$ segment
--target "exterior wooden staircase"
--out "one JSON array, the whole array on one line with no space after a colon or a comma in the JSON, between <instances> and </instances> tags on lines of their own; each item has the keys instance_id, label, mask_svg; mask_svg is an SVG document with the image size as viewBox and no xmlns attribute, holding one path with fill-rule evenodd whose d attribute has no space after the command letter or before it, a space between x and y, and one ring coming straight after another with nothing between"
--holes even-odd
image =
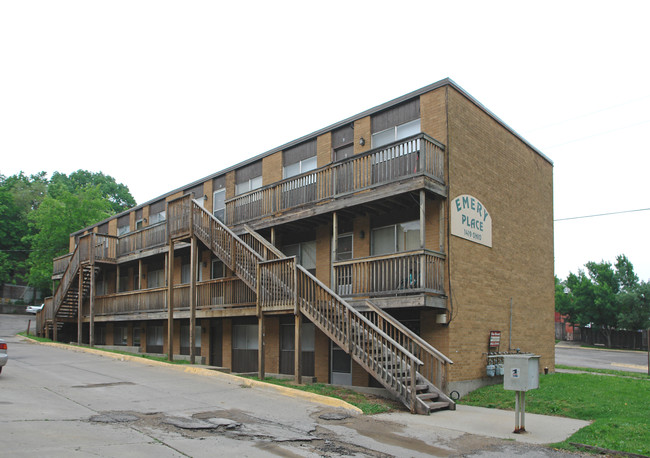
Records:
<instances>
[{"instance_id":1,"label":"exterior wooden staircase","mask_svg":"<svg viewBox=\"0 0 650 458\"><path fill-rule=\"evenodd\" d=\"M186 196L169 204L169 228L171 238L176 233L181 235L187 230L184 222L192 221L190 232L207 246L239 277L257 294L258 314L281 311L292 311L305 316L385 387L400 399L413 413L426 414L443 408L455 409L455 403L424 375L428 372L434 375L443 383L450 360L373 304L369 304L370 310L366 317L297 263L295 257L287 257L249 228L243 237L246 242L208 212L197 202ZM414 352L426 357L427 365Z\"/></svg>"}]
</instances>

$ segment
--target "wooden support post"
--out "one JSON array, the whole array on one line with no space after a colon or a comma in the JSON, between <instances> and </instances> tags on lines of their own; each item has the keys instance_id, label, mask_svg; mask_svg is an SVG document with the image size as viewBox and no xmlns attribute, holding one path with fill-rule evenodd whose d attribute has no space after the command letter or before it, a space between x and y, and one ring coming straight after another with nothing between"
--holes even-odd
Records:
<instances>
[{"instance_id":1,"label":"wooden support post","mask_svg":"<svg viewBox=\"0 0 650 458\"><path fill-rule=\"evenodd\" d=\"M271 244L275 246L276 246L276 234L275 227L271 227L270 232L271 230Z\"/></svg>"},{"instance_id":2,"label":"wooden support post","mask_svg":"<svg viewBox=\"0 0 650 458\"><path fill-rule=\"evenodd\" d=\"M192 236L191 238L190 257L190 332L190 363L195 364L196 354L195 350L196 326L196 289L197 267L197 242L196 237Z\"/></svg>"},{"instance_id":3,"label":"wooden support post","mask_svg":"<svg viewBox=\"0 0 650 458\"><path fill-rule=\"evenodd\" d=\"M258 376L261 381L265 378L265 355L264 332L264 314L260 313L258 317Z\"/></svg>"},{"instance_id":4,"label":"wooden support post","mask_svg":"<svg viewBox=\"0 0 650 458\"><path fill-rule=\"evenodd\" d=\"M138 261L138 278L137 289L140 290L142 289L142 273L143 261L144 260L140 259Z\"/></svg>"},{"instance_id":5,"label":"wooden support post","mask_svg":"<svg viewBox=\"0 0 650 458\"><path fill-rule=\"evenodd\" d=\"M330 264L331 268L331 278L330 283L332 288L336 293L337 289L337 283L334 272L334 268L333 264L336 260L337 253L338 249L338 217L337 212L333 212L332 219L333 228L332 231L332 241L331 260Z\"/></svg>"},{"instance_id":6,"label":"wooden support post","mask_svg":"<svg viewBox=\"0 0 650 458\"><path fill-rule=\"evenodd\" d=\"M420 212L420 247L423 251L426 247L426 236L425 238L426 230L426 196L424 190L420 190L419 202ZM420 259L420 269L419 288L426 288L426 259L423 254Z\"/></svg>"},{"instance_id":7,"label":"wooden support post","mask_svg":"<svg viewBox=\"0 0 650 458\"><path fill-rule=\"evenodd\" d=\"M83 267L80 263L79 268L78 291L78 309L77 313L78 317L78 324L77 333L78 335L77 342L80 346L82 343L82 315L83 293Z\"/></svg>"},{"instance_id":8,"label":"wooden support post","mask_svg":"<svg viewBox=\"0 0 650 458\"><path fill-rule=\"evenodd\" d=\"M174 241L170 239L169 243L168 260L167 265L168 269L167 292L168 320L168 360L173 362L173 320L174 304L173 291L174 269Z\"/></svg>"},{"instance_id":9,"label":"wooden support post","mask_svg":"<svg viewBox=\"0 0 650 458\"><path fill-rule=\"evenodd\" d=\"M295 329L294 336L295 340L294 345L294 367L295 383L300 384L302 383L302 374L301 341L301 333L302 315L298 312L295 316Z\"/></svg>"},{"instance_id":10,"label":"wooden support post","mask_svg":"<svg viewBox=\"0 0 650 458\"><path fill-rule=\"evenodd\" d=\"M57 340L58 342L58 335L57 322L56 315L54 315L52 321L52 340L56 342Z\"/></svg>"},{"instance_id":11,"label":"wooden support post","mask_svg":"<svg viewBox=\"0 0 650 458\"><path fill-rule=\"evenodd\" d=\"M116 279L115 290L118 294L120 291L119 285L120 277L120 265L118 264L116 264Z\"/></svg>"},{"instance_id":12,"label":"wooden support post","mask_svg":"<svg viewBox=\"0 0 650 458\"><path fill-rule=\"evenodd\" d=\"M444 253L444 246L445 232L444 228L445 220L444 214L445 210L445 205L444 200L440 199L439 220L439 251Z\"/></svg>"},{"instance_id":13,"label":"wooden support post","mask_svg":"<svg viewBox=\"0 0 650 458\"><path fill-rule=\"evenodd\" d=\"M96 283L95 280L95 266L94 261L90 266L91 270L90 277L90 287L89 310L89 344L91 348L95 345L94 322L94 304Z\"/></svg>"}]
</instances>

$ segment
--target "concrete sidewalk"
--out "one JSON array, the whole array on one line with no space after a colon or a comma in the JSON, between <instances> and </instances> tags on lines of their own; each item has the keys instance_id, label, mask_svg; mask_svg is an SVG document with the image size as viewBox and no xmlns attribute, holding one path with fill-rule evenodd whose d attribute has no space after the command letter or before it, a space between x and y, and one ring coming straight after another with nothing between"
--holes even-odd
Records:
<instances>
[{"instance_id":1,"label":"concrete sidewalk","mask_svg":"<svg viewBox=\"0 0 650 458\"><path fill-rule=\"evenodd\" d=\"M515 411L509 411L461 405L457 405L456 411L441 411L435 412L428 416L417 415L401 412L396 412L376 415L374 418L390 420L402 424L413 430L440 428L496 438L513 440L519 442L531 444L549 444L563 441L580 429L590 424L591 422L560 417L532 414L525 414L526 433L513 434L515 423Z\"/></svg>"}]
</instances>

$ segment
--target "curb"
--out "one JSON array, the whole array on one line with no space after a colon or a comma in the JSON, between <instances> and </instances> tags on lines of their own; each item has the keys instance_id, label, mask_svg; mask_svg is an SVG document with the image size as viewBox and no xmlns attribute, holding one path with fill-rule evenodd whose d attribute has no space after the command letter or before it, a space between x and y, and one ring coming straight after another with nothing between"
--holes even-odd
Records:
<instances>
[{"instance_id":1,"label":"curb","mask_svg":"<svg viewBox=\"0 0 650 458\"><path fill-rule=\"evenodd\" d=\"M274 391L282 395L294 398L298 398L330 407L341 408L361 415L363 410L340 399L325 396L296 389L255 380L247 379L234 375L208 369L195 367L184 367L184 365L176 365L160 361L147 359L136 356L118 354L95 349L69 345L55 342L42 342L25 337L23 338L34 343L72 351L76 351L108 357L122 361L126 361L137 362L149 365L164 367L185 372L191 374L220 378L231 383L235 383L243 387L248 387Z\"/></svg>"}]
</instances>

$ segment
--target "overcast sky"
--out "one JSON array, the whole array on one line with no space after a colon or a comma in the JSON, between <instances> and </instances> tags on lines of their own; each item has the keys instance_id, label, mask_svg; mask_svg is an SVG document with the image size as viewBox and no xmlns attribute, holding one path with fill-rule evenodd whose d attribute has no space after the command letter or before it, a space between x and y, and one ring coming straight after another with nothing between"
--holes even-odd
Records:
<instances>
[{"instance_id":1,"label":"overcast sky","mask_svg":"<svg viewBox=\"0 0 650 458\"><path fill-rule=\"evenodd\" d=\"M0 174L71 172L80 169L102 172L127 185L139 204L323 127L448 76L554 161L555 219L649 208L650 55L650 1L449 2L371 1L226 2L208 1L33 1L0 2ZM555 222L556 274L562 278L591 260L614 261L617 254L627 254L642 280L650 280L650 211Z\"/></svg>"}]
</instances>

